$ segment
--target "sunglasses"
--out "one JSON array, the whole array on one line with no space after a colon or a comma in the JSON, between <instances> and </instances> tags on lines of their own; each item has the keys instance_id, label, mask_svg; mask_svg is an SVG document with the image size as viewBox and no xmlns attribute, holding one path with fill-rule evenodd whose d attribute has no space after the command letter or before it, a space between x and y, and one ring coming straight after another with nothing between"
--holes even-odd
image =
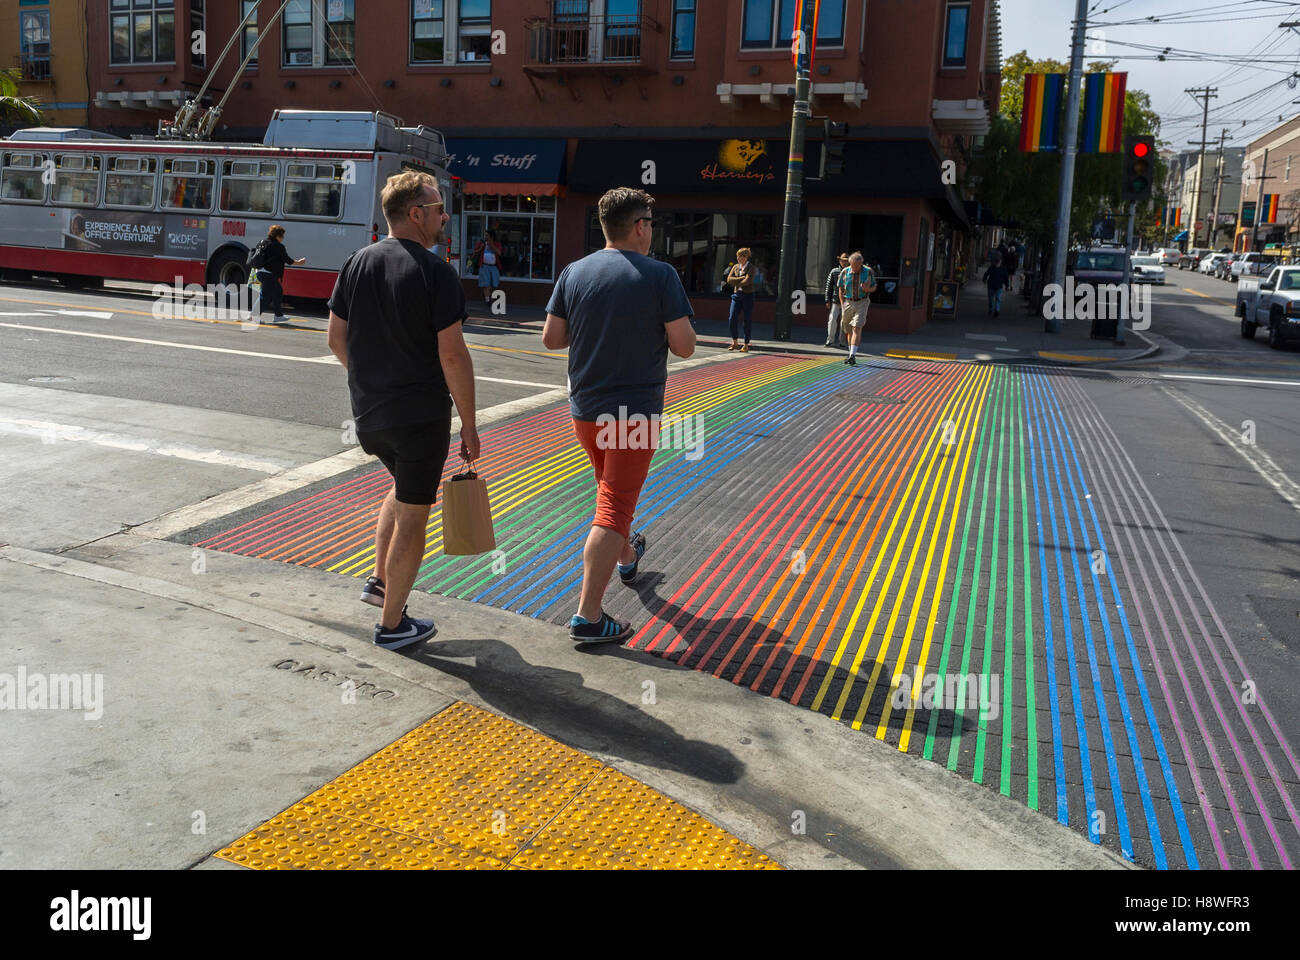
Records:
<instances>
[{"instance_id":1,"label":"sunglasses","mask_svg":"<svg viewBox=\"0 0 1300 960\"><path fill-rule=\"evenodd\" d=\"M413 204L412 207L437 207L441 208L445 205L443 201L436 201L438 202L433 202L421 204Z\"/></svg>"}]
</instances>

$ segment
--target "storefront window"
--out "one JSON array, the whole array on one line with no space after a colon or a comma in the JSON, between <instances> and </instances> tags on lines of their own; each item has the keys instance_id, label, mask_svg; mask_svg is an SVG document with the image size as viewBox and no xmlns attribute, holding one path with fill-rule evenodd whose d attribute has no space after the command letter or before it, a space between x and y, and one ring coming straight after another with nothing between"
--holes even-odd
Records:
<instances>
[{"instance_id":1,"label":"storefront window","mask_svg":"<svg viewBox=\"0 0 1300 960\"><path fill-rule=\"evenodd\" d=\"M854 215L850 218L849 241L846 247L848 252L861 251L865 261L878 277L878 290L871 298L873 303L885 305L897 305L899 301L899 285L904 218L900 216L878 215Z\"/></svg>"},{"instance_id":2,"label":"storefront window","mask_svg":"<svg viewBox=\"0 0 1300 960\"><path fill-rule=\"evenodd\" d=\"M711 218L712 228L710 239L709 260L713 290L719 289L729 265L736 261L736 249L748 246L752 251L751 257L755 270L754 293L759 296L775 296L776 292L780 257L780 225L776 216L771 214L713 214Z\"/></svg>"},{"instance_id":3,"label":"storefront window","mask_svg":"<svg viewBox=\"0 0 1300 960\"><path fill-rule=\"evenodd\" d=\"M502 280L551 281L554 277L555 215L553 197L548 211L534 214L516 212L529 206L522 197L508 197L469 195L464 198L465 211L462 251L462 276L477 276L477 261L473 253L487 232L491 231L501 248L499 267Z\"/></svg>"},{"instance_id":4,"label":"storefront window","mask_svg":"<svg viewBox=\"0 0 1300 960\"><path fill-rule=\"evenodd\" d=\"M837 264L836 258L840 250L834 249L837 222L835 217L827 217L809 216L807 228L806 257L804 287L807 291L810 303L815 303L824 295L825 282L829 273Z\"/></svg>"}]
</instances>

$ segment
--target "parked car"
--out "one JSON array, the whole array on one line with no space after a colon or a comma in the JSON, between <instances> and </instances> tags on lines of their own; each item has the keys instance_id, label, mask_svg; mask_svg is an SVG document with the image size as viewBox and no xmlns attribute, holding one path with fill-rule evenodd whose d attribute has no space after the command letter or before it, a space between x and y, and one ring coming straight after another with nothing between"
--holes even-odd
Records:
<instances>
[{"instance_id":1,"label":"parked car","mask_svg":"<svg viewBox=\"0 0 1300 960\"><path fill-rule=\"evenodd\" d=\"M1180 256L1179 267L1180 270L1187 269L1198 269L1200 260L1203 256L1212 252L1207 248L1193 248Z\"/></svg>"},{"instance_id":2,"label":"parked car","mask_svg":"<svg viewBox=\"0 0 1300 960\"><path fill-rule=\"evenodd\" d=\"M1258 252L1249 252L1234 260L1230 269L1230 279L1236 280L1243 276L1262 276L1272 267L1277 265L1275 257Z\"/></svg>"},{"instance_id":3,"label":"parked car","mask_svg":"<svg viewBox=\"0 0 1300 960\"><path fill-rule=\"evenodd\" d=\"M1147 256L1135 256L1131 259L1132 273L1132 279L1134 283L1150 283L1163 285L1165 281L1165 271L1163 267L1155 256L1145 255Z\"/></svg>"},{"instance_id":4,"label":"parked car","mask_svg":"<svg viewBox=\"0 0 1300 960\"><path fill-rule=\"evenodd\" d=\"M1214 253L1201 259L1198 269L1202 273L1209 275L1213 274L1218 263L1228 258L1231 255L1222 253Z\"/></svg>"},{"instance_id":5,"label":"parked car","mask_svg":"<svg viewBox=\"0 0 1300 960\"><path fill-rule=\"evenodd\" d=\"M1162 248L1157 253L1159 259L1162 266L1178 265L1181 258L1181 252L1176 248Z\"/></svg>"},{"instance_id":6,"label":"parked car","mask_svg":"<svg viewBox=\"0 0 1300 960\"><path fill-rule=\"evenodd\" d=\"M1262 281L1249 276L1240 280L1238 286L1236 315L1241 319L1241 336L1253 340L1257 327L1264 326L1267 332L1269 346L1280 350L1289 340L1300 339L1300 266L1274 266Z\"/></svg>"},{"instance_id":7,"label":"parked car","mask_svg":"<svg viewBox=\"0 0 1300 960\"><path fill-rule=\"evenodd\" d=\"M1231 279L1231 268L1233 263L1243 255L1238 253L1234 253L1229 255L1215 265L1214 277L1225 280Z\"/></svg>"}]
</instances>

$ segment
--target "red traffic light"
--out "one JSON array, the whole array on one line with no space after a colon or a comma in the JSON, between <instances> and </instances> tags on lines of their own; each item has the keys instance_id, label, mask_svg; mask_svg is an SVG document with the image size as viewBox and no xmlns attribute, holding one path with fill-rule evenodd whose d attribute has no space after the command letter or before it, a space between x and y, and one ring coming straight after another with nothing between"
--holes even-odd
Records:
<instances>
[{"instance_id":1,"label":"red traffic light","mask_svg":"<svg viewBox=\"0 0 1300 960\"><path fill-rule=\"evenodd\" d=\"M1133 155L1137 157L1146 157L1150 150L1150 148L1147 143L1139 141L1133 145L1132 150Z\"/></svg>"}]
</instances>

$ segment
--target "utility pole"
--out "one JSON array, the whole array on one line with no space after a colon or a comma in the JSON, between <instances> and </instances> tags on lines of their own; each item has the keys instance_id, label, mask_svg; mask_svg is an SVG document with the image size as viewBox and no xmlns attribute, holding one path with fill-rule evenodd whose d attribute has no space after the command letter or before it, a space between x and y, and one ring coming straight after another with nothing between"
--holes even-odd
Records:
<instances>
[{"instance_id":1,"label":"utility pole","mask_svg":"<svg viewBox=\"0 0 1300 960\"><path fill-rule=\"evenodd\" d=\"M1074 27L1064 137L1057 217L1057 230L1053 256L1051 282L1064 286L1068 249L1079 119L1078 115L1080 102L1089 0L1077 0ZM1060 333L1060 318L1050 317L1046 321L1045 332Z\"/></svg>"},{"instance_id":2,"label":"utility pole","mask_svg":"<svg viewBox=\"0 0 1300 960\"><path fill-rule=\"evenodd\" d=\"M1207 235L1207 245L1212 251L1215 246L1215 238L1217 234L1221 195L1223 182L1225 178L1224 173L1225 158L1224 153L1224 142L1229 129L1223 128L1221 132L1216 170L1213 211L1211 221L1210 229Z\"/></svg>"},{"instance_id":3,"label":"utility pole","mask_svg":"<svg viewBox=\"0 0 1300 960\"><path fill-rule=\"evenodd\" d=\"M789 150L785 203L774 327L774 340L787 341L791 339L793 320L793 296L796 283L799 219L803 196L804 156L807 123L811 113L810 102L812 41L816 3L806 0L802 5L802 17L793 47L796 59L796 80Z\"/></svg>"},{"instance_id":4,"label":"utility pole","mask_svg":"<svg viewBox=\"0 0 1300 960\"><path fill-rule=\"evenodd\" d=\"M1195 88L1184 90L1195 99L1203 99L1203 114L1202 137L1199 143L1200 151L1195 199L1191 221L1191 242L1188 249L1198 246L1197 239L1196 218L1202 214L1201 199L1203 191L1205 168L1204 170L1205 149L1208 144L1206 138L1208 123L1208 106L1211 99L1217 98L1217 88L1208 87L1202 88ZM1197 141L1188 141L1193 145L1197 145Z\"/></svg>"},{"instance_id":5,"label":"utility pole","mask_svg":"<svg viewBox=\"0 0 1300 960\"><path fill-rule=\"evenodd\" d=\"M1259 251L1258 238L1259 225L1263 214L1262 210L1265 186L1263 181L1275 178L1267 176L1268 148L1265 148L1263 153L1255 211L1253 220L1251 240L1251 251Z\"/></svg>"}]
</instances>

